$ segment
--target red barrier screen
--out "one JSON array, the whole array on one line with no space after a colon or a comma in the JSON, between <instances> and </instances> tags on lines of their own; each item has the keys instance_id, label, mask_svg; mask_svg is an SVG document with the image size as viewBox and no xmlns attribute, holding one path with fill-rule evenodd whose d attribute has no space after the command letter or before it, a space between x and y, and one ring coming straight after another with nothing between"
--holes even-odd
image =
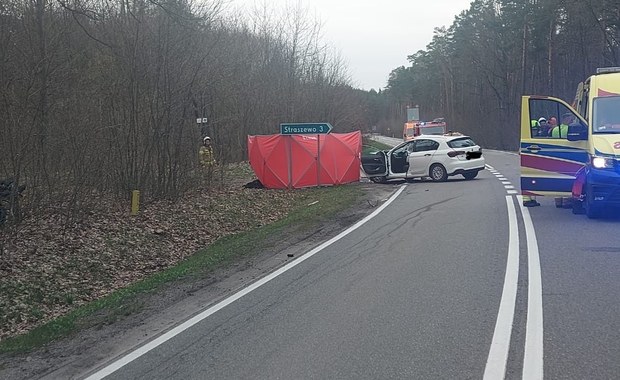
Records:
<instances>
[{"instance_id":1,"label":"red barrier screen","mask_svg":"<svg viewBox=\"0 0 620 380\"><path fill-rule=\"evenodd\" d=\"M360 181L360 159L362 148L361 131L341 134L309 135L274 135L248 136L248 154L252 168L260 181L265 187L274 189L291 188L299 188L323 185L334 185Z\"/></svg>"}]
</instances>

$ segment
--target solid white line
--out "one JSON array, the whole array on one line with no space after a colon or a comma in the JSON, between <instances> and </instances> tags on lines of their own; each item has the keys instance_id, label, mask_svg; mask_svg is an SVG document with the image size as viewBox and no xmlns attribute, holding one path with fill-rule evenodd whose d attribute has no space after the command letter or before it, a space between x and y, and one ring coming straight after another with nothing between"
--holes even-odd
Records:
<instances>
[{"instance_id":1,"label":"solid white line","mask_svg":"<svg viewBox=\"0 0 620 380\"><path fill-rule=\"evenodd\" d=\"M378 214L396 199L402 192L406 186L401 186L400 189L375 211L341 233L313 249L297 259L266 276L238 292L172 329L155 339L149 342L108 365L89 376L86 380L99 380L109 375L172 338L237 300L301 263L360 227Z\"/></svg>"},{"instance_id":2,"label":"solid white line","mask_svg":"<svg viewBox=\"0 0 620 380\"><path fill-rule=\"evenodd\" d=\"M503 379L505 375L509 351L512 328L514 317L518 284L519 262L519 235L517 218L513 198L512 196L506 196L506 202L508 211L509 233L508 251L504 283L499 309L492 341L486 365L483 380L494 380Z\"/></svg>"},{"instance_id":3,"label":"solid white line","mask_svg":"<svg viewBox=\"0 0 620 380\"><path fill-rule=\"evenodd\" d=\"M523 206L522 196L516 198L518 198L523 218L527 241L528 259L528 300L524 360L523 366L522 379L533 380L542 380L544 364L543 359L544 352L543 345L543 313L542 290L542 280L539 253L536 235L532 220L528 209Z\"/></svg>"}]
</instances>

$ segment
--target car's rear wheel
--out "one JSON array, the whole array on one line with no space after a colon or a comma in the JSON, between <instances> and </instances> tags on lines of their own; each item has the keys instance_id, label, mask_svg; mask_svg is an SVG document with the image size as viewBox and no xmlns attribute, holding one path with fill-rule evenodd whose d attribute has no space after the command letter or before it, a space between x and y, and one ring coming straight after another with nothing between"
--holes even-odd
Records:
<instances>
[{"instance_id":1,"label":"car's rear wheel","mask_svg":"<svg viewBox=\"0 0 620 380\"><path fill-rule=\"evenodd\" d=\"M478 173L477 171L475 172L467 172L462 174L465 179L467 180L471 180L477 177Z\"/></svg>"},{"instance_id":2,"label":"car's rear wheel","mask_svg":"<svg viewBox=\"0 0 620 380\"><path fill-rule=\"evenodd\" d=\"M387 182L387 178L384 176L381 176L377 177L370 177L370 180L375 183L385 183Z\"/></svg>"},{"instance_id":3,"label":"car's rear wheel","mask_svg":"<svg viewBox=\"0 0 620 380\"><path fill-rule=\"evenodd\" d=\"M435 181L441 182L446 181L448 176L446 170L444 166L440 164L433 164L430 168L429 173L432 180Z\"/></svg>"}]
</instances>

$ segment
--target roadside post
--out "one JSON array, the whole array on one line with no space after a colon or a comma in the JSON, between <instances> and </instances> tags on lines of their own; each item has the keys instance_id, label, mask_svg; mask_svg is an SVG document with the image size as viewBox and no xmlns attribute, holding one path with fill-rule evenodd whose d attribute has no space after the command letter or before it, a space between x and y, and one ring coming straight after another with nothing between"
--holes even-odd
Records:
<instances>
[{"instance_id":1,"label":"roadside post","mask_svg":"<svg viewBox=\"0 0 620 380\"><path fill-rule=\"evenodd\" d=\"M137 215L139 211L139 207L140 191L138 190L134 190L132 191L131 210L131 215L133 216Z\"/></svg>"}]
</instances>

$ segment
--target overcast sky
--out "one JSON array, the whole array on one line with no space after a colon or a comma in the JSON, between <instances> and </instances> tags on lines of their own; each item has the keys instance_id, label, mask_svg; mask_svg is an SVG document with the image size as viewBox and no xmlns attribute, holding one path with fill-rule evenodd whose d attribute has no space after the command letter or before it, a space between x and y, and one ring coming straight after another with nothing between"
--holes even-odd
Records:
<instances>
[{"instance_id":1,"label":"overcast sky","mask_svg":"<svg viewBox=\"0 0 620 380\"><path fill-rule=\"evenodd\" d=\"M269 7L283 7L287 2L295 4L299 1L311 11L316 13L323 26L324 41L337 49L346 61L353 81L360 88L367 90L385 88L390 71L400 66L409 66L407 56L425 48L432 38L434 28L444 26L449 27L460 12L469 8L471 0L269 0ZM262 0L227 0L232 4L253 7L257 1L260 5Z\"/></svg>"}]
</instances>

